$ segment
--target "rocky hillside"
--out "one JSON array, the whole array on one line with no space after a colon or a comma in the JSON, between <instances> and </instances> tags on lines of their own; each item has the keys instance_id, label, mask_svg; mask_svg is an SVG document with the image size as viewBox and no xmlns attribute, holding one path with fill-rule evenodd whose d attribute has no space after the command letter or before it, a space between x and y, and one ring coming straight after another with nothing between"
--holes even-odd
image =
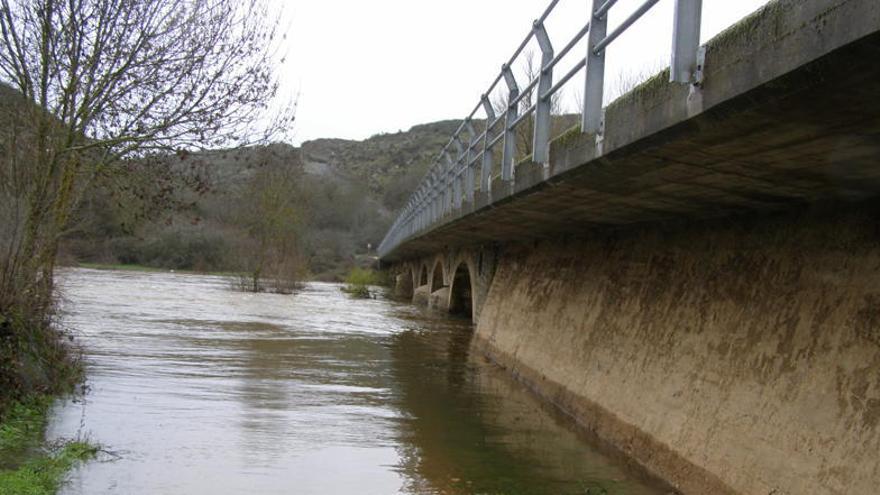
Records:
<instances>
[{"instance_id":1,"label":"rocky hillside","mask_svg":"<svg viewBox=\"0 0 880 495\"><path fill-rule=\"evenodd\" d=\"M252 234L238 213L255 208L254 185L267 169L280 170L292 180L286 191L296 199L301 248L309 273L319 279L336 279L353 265L369 259L394 217L458 125L459 121L442 121L416 126L405 132L376 135L365 140L320 139L303 143L301 148L279 143L264 147L196 153L181 159L182 169L196 163L211 185L208 192L198 196L183 190L185 208L132 225L125 201L120 201L107 192L97 191L93 200L83 207L79 225L68 244L67 252L73 260L112 263L134 263L178 269L237 270L243 255L239 246L248 245L241 240ZM126 218L127 228L121 229L112 223Z\"/></svg>"},{"instance_id":2,"label":"rocky hillside","mask_svg":"<svg viewBox=\"0 0 880 495\"><path fill-rule=\"evenodd\" d=\"M370 195L379 200L390 210L395 210L403 203L417 181L423 176L430 164L458 126L461 121L443 121L434 123L415 126L408 131L377 135L362 141L335 139L320 139L303 143L301 153L306 172L318 176L336 176L356 180L365 186Z\"/></svg>"}]
</instances>

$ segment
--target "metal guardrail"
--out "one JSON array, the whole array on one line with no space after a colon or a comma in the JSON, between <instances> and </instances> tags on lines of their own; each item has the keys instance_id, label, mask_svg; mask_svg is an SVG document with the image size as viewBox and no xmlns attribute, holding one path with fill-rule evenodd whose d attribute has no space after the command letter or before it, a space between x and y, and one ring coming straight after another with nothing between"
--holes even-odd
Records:
<instances>
[{"instance_id":1,"label":"metal guardrail","mask_svg":"<svg viewBox=\"0 0 880 495\"><path fill-rule=\"evenodd\" d=\"M603 127L603 102L606 48L660 1L646 0L611 32L607 33L608 13L618 0L591 0L591 16L584 25L559 51L555 51L544 24L560 0L552 0L540 17L533 22L532 28L475 106L440 152L434 163L378 247L378 255L383 258L402 243L442 222L445 217L461 208L463 202L473 203L476 190L490 193L495 148L501 143L500 179L507 184L513 183L515 170L515 130L524 121L530 118L533 124L532 161L546 166L549 162L552 99L566 83L581 71L586 70L580 132L595 135L597 146L601 146ZM670 82L689 84L699 83L697 71L702 0L674 0L673 38L670 68ZM536 40L541 55L540 70L523 88L518 85L511 67L532 39ZM571 69L554 82L553 70L586 35L586 54L575 63ZM489 97L503 80L507 90L506 109L497 116ZM475 130L475 120L481 109L485 113L482 133ZM479 163L479 181L474 180Z\"/></svg>"}]
</instances>

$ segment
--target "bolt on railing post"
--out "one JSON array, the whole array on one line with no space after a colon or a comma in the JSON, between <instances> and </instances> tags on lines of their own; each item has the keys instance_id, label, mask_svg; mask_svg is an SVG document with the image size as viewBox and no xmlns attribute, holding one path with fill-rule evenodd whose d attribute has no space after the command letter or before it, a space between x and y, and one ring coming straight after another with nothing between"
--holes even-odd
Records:
<instances>
[{"instance_id":1,"label":"bolt on railing post","mask_svg":"<svg viewBox=\"0 0 880 495\"><path fill-rule=\"evenodd\" d=\"M545 164L549 163L549 146L551 129L552 95L542 98L544 94L552 88L553 82L552 67L547 67L554 59L554 51L548 35L543 24L535 21L533 28L541 53L541 68L538 78L535 114L535 120L533 140L533 162Z\"/></svg>"},{"instance_id":2,"label":"bolt on railing post","mask_svg":"<svg viewBox=\"0 0 880 495\"><path fill-rule=\"evenodd\" d=\"M490 186L490 179L492 164L492 151L489 144L493 138L491 131L492 125L496 117L495 113L488 96L484 94L481 98L482 105L487 118L486 123L485 134L483 144L483 152L481 168L480 189L482 193L488 193Z\"/></svg>"},{"instance_id":3,"label":"bolt on railing post","mask_svg":"<svg viewBox=\"0 0 880 495\"><path fill-rule=\"evenodd\" d=\"M601 128L604 83L605 51L595 53L595 46L606 36L607 28L607 12L597 17L595 13L601 5L603 0L592 0L590 27L588 36L585 86L583 102L584 106L582 118L582 131L586 133L598 134Z\"/></svg>"},{"instance_id":4,"label":"bolt on railing post","mask_svg":"<svg viewBox=\"0 0 880 495\"><path fill-rule=\"evenodd\" d=\"M506 182L513 180L514 170L514 161L516 149L515 136L513 125L518 115L518 105L514 101L519 95L519 89L514 76L509 66L505 63L502 67L502 72L504 79L509 91L508 95L503 144L501 171L502 180Z\"/></svg>"},{"instance_id":5,"label":"bolt on railing post","mask_svg":"<svg viewBox=\"0 0 880 495\"><path fill-rule=\"evenodd\" d=\"M676 0L674 8L674 21L672 54L670 66L670 82L687 83L694 83L694 75L696 71L700 37L701 13L702 0Z\"/></svg>"},{"instance_id":6,"label":"bolt on railing post","mask_svg":"<svg viewBox=\"0 0 880 495\"><path fill-rule=\"evenodd\" d=\"M468 149L465 160L466 168L464 176L465 186L465 201L472 204L474 200L474 166L473 162L475 157L474 147L478 137L472 123L469 119L465 125L469 134Z\"/></svg>"}]
</instances>

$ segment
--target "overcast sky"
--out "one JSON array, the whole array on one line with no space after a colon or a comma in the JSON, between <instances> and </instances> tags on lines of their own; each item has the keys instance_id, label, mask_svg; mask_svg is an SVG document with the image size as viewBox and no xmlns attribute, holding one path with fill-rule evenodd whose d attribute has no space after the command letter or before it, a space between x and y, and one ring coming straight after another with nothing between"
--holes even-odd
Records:
<instances>
[{"instance_id":1,"label":"overcast sky","mask_svg":"<svg viewBox=\"0 0 880 495\"><path fill-rule=\"evenodd\" d=\"M378 133L404 131L416 124L464 117L471 111L510 55L531 28L532 20L539 16L550 0L277 0L287 29L286 60L281 71L283 92L299 94L299 105L293 138L295 143L322 137L362 139ZM667 66L671 42L673 0L662 0L645 17L610 46L606 63L606 84L612 97L621 80L644 77ZM703 0L702 43L764 4L767 0ZM546 24L551 40L558 50L586 23L589 0L561 0ZM629 15L643 0L620 0L610 12L610 29ZM567 83L564 104L574 106L573 94L583 83L580 77ZM581 45L568 56L569 62L555 72L561 76L586 50ZM523 82L521 66L515 72Z\"/></svg>"}]
</instances>

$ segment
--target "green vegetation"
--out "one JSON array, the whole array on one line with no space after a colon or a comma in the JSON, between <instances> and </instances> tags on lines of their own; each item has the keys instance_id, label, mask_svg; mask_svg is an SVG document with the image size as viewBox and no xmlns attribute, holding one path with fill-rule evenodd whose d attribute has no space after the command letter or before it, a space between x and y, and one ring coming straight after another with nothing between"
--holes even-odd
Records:
<instances>
[{"instance_id":1,"label":"green vegetation","mask_svg":"<svg viewBox=\"0 0 880 495\"><path fill-rule=\"evenodd\" d=\"M114 264L92 263L82 262L77 264L78 267L99 270L117 270L141 272L166 272L166 269L147 266L134 264Z\"/></svg>"},{"instance_id":2,"label":"green vegetation","mask_svg":"<svg viewBox=\"0 0 880 495\"><path fill-rule=\"evenodd\" d=\"M170 271L178 273L189 274L213 275L220 276L236 276L241 274L235 272L213 271L178 270L133 264L120 264L98 263L80 262L75 265L76 267L97 270L127 271L149 273L166 273Z\"/></svg>"},{"instance_id":3,"label":"green vegetation","mask_svg":"<svg viewBox=\"0 0 880 495\"><path fill-rule=\"evenodd\" d=\"M353 285L381 285L383 278L379 273L373 270L356 267L351 270L345 280L346 284Z\"/></svg>"},{"instance_id":4,"label":"green vegetation","mask_svg":"<svg viewBox=\"0 0 880 495\"><path fill-rule=\"evenodd\" d=\"M28 400L10 405L4 415L0 417L0 495L53 495L61 485L68 470L78 462L90 459L98 453L98 447L81 440L68 441L49 447L42 445L46 422L46 415L53 399L47 396L34 396Z\"/></svg>"},{"instance_id":5,"label":"green vegetation","mask_svg":"<svg viewBox=\"0 0 880 495\"><path fill-rule=\"evenodd\" d=\"M381 285L385 285L385 280L383 274L370 269L355 267L350 272L345 280L345 285L341 290L356 298L370 298L373 296L368 286Z\"/></svg>"},{"instance_id":6,"label":"green vegetation","mask_svg":"<svg viewBox=\"0 0 880 495\"><path fill-rule=\"evenodd\" d=\"M0 312L0 417L9 404L37 394L56 394L70 391L75 384L81 382L83 371L79 357L66 346L69 336L55 325L55 317L52 309L47 309L41 314L34 309L25 307L25 310Z\"/></svg>"}]
</instances>

